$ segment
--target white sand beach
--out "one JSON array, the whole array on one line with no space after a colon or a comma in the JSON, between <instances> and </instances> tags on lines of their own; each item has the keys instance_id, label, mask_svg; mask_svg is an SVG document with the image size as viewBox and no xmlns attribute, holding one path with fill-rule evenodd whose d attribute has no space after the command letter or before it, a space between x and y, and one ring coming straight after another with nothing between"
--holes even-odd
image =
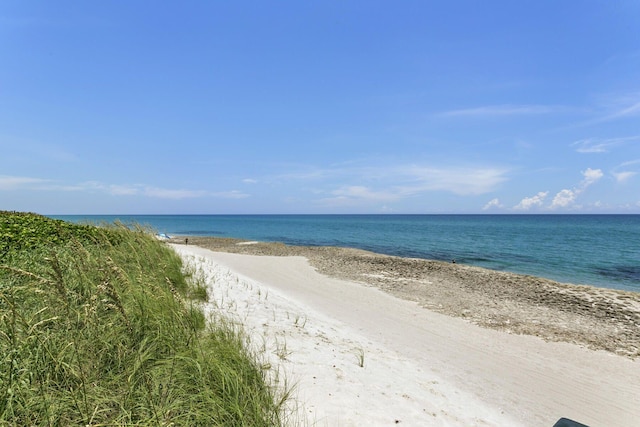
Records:
<instances>
[{"instance_id":1,"label":"white sand beach","mask_svg":"<svg viewBox=\"0 0 640 427\"><path fill-rule=\"evenodd\" d=\"M216 252L196 246L171 245L207 282L210 288L209 310L222 313L243 324L255 349L263 354L265 366L274 378L295 386L294 401L300 406L296 421L303 425L334 426L552 426L561 417L570 418L593 427L640 425L640 361L567 343L548 342L536 337L483 328L465 320L430 311L413 302L397 298L372 286L328 277L317 272L303 256L261 256Z\"/></svg>"}]
</instances>

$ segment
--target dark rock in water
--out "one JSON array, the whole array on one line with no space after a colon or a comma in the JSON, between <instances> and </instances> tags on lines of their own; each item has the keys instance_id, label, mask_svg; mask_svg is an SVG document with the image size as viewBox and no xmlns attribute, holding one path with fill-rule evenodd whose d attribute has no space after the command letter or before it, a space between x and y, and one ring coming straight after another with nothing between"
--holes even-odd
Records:
<instances>
[{"instance_id":1,"label":"dark rock in water","mask_svg":"<svg viewBox=\"0 0 640 427\"><path fill-rule=\"evenodd\" d=\"M626 280L635 282L640 284L640 266L632 265L622 265L608 268L603 267L595 268L594 271L600 275L605 277L612 278L619 280Z\"/></svg>"}]
</instances>

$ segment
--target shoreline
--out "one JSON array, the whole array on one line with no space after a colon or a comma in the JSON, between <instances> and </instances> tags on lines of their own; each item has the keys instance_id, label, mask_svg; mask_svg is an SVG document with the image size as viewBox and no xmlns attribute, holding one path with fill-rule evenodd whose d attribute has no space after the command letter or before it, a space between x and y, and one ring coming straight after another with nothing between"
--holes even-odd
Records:
<instances>
[{"instance_id":1,"label":"shoreline","mask_svg":"<svg viewBox=\"0 0 640 427\"><path fill-rule=\"evenodd\" d=\"M321 274L374 287L402 299L414 302L429 310L459 318L483 327L511 333L536 336L548 341L566 342L631 358L640 357L640 293L581 285L566 284L538 277L498 271L467 265L378 254L358 249L321 246L293 246L280 243L260 242L229 238L189 236L189 243L218 252L268 256L303 256ZM184 245L184 238L172 238L169 242Z\"/></svg>"},{"instance_id":2,"label":"shoreline","mask_svg":"<svg viewBox=\"0 0 640 427\"><path fill-rule=\"evenodd\" d=\"M294 386L291 405L294 424L326 426L388 425L483 426L551 426L562 416L594 427L612 425L632 425L640 416L638 401L640 394L640 361L563 342L548 342L536 337L479 326L465 318L456 318L421 306L418 302L399 298L372 284L330 277L318 270L324 259L326 269L341 265L348 271L355 264L338 248L325 248L315 255L315 266L307 256L290 254L290 248L279 245L255 243L231 246L237 253L195 246L188 244L171 245L195 271L207 278L210 298L204 309L211 314L227 316L248 334L248 342L257 352L267 375L276 380L276 386ZM384 259L385 271L400 273L402 264L396 259ZM353 259L377 259L376 254L348 252ZM433 265L430 274L452 275L443 266L444 274ZM552 310L546 322L555 322ZM451 290L453 300L460 288Z\"/></svg>"}]
</instances>

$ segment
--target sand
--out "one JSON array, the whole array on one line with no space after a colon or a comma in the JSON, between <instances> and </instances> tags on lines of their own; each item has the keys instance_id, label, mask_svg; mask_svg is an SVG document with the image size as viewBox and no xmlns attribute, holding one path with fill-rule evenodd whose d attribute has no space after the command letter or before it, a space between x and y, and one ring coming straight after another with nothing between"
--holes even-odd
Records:
<instances>
[{"instance_id":1,"label":"sand","mask_svg":"<svg viewBox=\"0 0 640 427\"><path fill-rule=\"evenodd\" d=\"M496 272L464 266L404 259L335 248L293 248L275 244L249 243L209 238L208 243L216 252L190 245L172 245L209 282L211 300L206 310L234 318L250 334L253 347L264 357L264 365L270 376L281 384L295 385L295 401L299 406L295 421L315 425L338 426L374 425L511 426L551 426L562 416L593 426L637 426L640 419L640 369L634 337L640 324L635 294L564 285L519 275L493 276ZM583 329L603 327L594 334L603 337L619 323L625 331L611 339L585 339ZM532 295L525 284L535 279L544 292ZM577 309L561 310L563 298L569 306L574 301ZM527 288L516 293L505 289L508 285ZM308 256L292 255L293 251L317 252ZM282 255L248 255L247 251ZM190 237L190 243L204 243Z\"/></svg>"}]
</instances>

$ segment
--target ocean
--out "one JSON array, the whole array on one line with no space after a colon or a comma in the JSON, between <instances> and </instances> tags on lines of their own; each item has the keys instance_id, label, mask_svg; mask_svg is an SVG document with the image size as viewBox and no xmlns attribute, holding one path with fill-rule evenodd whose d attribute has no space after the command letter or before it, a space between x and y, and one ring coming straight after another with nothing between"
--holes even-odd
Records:
<instances>
[{"instance_id":1,"label":"ocean","mask_svg":"<svg viewBox=\"0 0 640 427\"><path fill-rule=\"evenodd\" d=\"M170 235L231 237L258 241L279 242L295 245L353 247L390 255L450 261L493 269L537 276L568 283L593 285L601 287L640 292L640 215L102 215L98 215L51 216L72 222L111 223L117 220L126 224L136 223L151 227L154 231Z\"/></svg>"}]
</instances>

